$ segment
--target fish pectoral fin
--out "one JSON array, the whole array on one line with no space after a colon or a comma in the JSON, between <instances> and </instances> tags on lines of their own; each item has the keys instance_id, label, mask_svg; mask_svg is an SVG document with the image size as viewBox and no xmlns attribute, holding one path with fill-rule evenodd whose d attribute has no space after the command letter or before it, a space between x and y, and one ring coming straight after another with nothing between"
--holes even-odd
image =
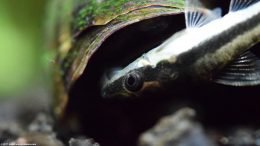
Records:
<instances>
[{"instance_id":1,"label":"fish pectoral fin","mask_svg":"<svg viewBox=\"0 0 260 146\"><path fill-rule=\"evenodd\" d=\"M201 1L202 0L186 0L185 9L185 13L186 27L189 28L200 27L212 21L221 17L221 13L222 13L220 8L216 8L212 10L208 9Z\"/></svg>"},{"instance_id":2,"label":"fish pectoral fin","mask_svg":"<svg viewBox=\"0 0 260 146\"><path fill-rule=\"evenodd\" d=\"M214 80L214 82L225 85L236 86L249 86L260 85L260 58L255 55L250 51L247 51L238 58L231 64L224 68L221 72L217 73L213 80Z\"/></svg>"},{"instance_id":3,"label":"fish pectoral fin","mask_svg":"<svg viewBox=\"0 0 260 146\"><path fill-rule=\"evenodd\" d=\"M238 11L242 9L246 8L253 4L257 2L259 2L259 0L231 0L229 10L229 12L233 12Z\"/></svg>"}]
</instances>

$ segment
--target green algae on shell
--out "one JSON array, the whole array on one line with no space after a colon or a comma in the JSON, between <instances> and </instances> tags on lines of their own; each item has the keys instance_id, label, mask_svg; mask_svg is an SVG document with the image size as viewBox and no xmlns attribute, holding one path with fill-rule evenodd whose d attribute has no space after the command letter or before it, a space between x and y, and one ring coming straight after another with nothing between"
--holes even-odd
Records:
<instances>
[{"instance_id":1,"label":"green algae on shell","mask_svg":"<svg viewBox=\"0 0 260 146\"><path fill-rule=\"evenodd\" d=\"M82 0L78 0L81 2L81 6L77 6L80 7L75 13L75 18L73 26L74 31L79 31L83 30L88 27L94 25L104 25L106 24L117 17L138 9L142 9L146 7L159 6L163 6L167 7L176 8L174 9L182 8L184 4L184 0L90 0L86 1Z\"/></svg>"}]
</instances>

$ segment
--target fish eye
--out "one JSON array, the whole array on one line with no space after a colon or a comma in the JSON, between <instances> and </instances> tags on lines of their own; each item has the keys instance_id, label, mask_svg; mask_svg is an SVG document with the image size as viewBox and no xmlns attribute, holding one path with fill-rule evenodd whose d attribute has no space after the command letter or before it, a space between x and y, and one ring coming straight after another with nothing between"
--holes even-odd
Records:
<instances>
[{"instance_id":1,"label":"fish eye","mask_svg":"<svg viewBox=\"0 0 260 146\"><path fill-rule=\"evenodd\" d=\"M138 72L131 72L127 74L124 80L124 84L126 89L132 92L135 92L141 89L143 85L143 79L142 75Z\"/></svg>"}]
</instances>

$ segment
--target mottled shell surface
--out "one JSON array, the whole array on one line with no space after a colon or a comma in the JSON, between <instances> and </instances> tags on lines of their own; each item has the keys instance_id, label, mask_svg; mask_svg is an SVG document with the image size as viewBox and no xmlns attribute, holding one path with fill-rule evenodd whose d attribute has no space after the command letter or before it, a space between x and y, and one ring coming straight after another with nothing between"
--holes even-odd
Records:
<instances>
[{"instance_id":1,"label":"mottled shell surface","mask_svg":"<svg viewBox=\"0 0 260 146\"><path fill-rule=\"evenodd\" d=\"M55 65L54 69L55 91L57 99L55 103L55 114L61 114L66 106L68 99L68 92L78 78L82 75L84 71L88 70L88 64L91 58L100 47L104 41L110 37L114 33L121 29L144 20L151 19L161 16L165 16L177 14L183 12L184 0L65 0L58 0L51 2L49 14L51 16L48 25L53 27L48 27L47 38L49 46L55 50Z\"/></svg>"}]
</instances>

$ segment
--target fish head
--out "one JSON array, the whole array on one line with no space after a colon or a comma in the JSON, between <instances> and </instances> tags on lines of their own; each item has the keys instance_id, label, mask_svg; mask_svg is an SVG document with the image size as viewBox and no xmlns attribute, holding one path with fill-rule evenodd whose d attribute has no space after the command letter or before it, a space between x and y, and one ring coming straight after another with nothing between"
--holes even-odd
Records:
<instances>
[{"instance_id":1,"label":"fish head","mask_svg":"<svg viewBox=\"0 0 260 146\"><path fill-rule=\"evenodd\" d=\"M103 97L135 97L140 96L146 93L151 93L154 91L159 89L165 85L165 83L172 82L176 79L176 78L177 77L172 75L174 74L176 75L176 73L169 71L168 67L164 67L160 66L156 67L148 66L144 66L146 67L137 68L129 71L125 73L121 73L121 75L117 77L113 77L105 80L103 80L102 84L101 93Z\"/></svg>"}]
</instances>

